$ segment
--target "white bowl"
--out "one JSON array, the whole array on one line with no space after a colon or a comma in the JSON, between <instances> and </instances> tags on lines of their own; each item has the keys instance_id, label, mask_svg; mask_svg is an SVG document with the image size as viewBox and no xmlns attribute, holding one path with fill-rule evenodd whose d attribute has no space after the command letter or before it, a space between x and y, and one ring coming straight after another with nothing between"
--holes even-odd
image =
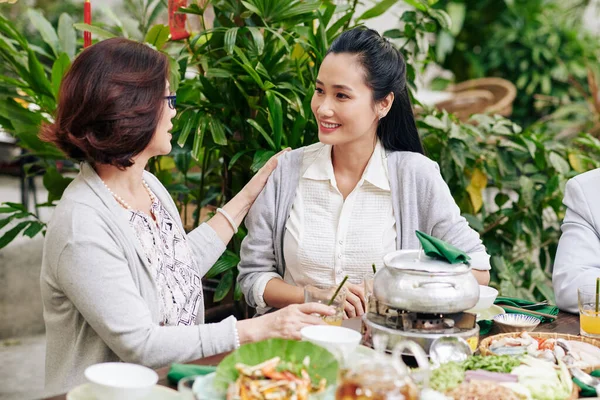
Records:
<instances>
[{"instance_id":1,"label":"white bowl","mask_svg":"<svg viewBox=\"0 0 600 400\"><path fill-rule=\"evenodd\" d=\"M489 308L493 305L495 300L498 295L498 291L492 287L481 285L479 285L479 298L477 304L470 310L476 311L480 311L485 310Z\"/></svg>"},{"instance_id":2,"label":"white bowl","mask_svg":"<svg viewBox=\"0 0 600 400\"><path fill-rule=\"evenodd\" d=\"M517 332L528 332L532 331L540 324L541 320L532 316L521 314L502 314L494 317L494 322L498 327L500 332L504 333Z\"/></svg>"},{"instance_id":3,"label":"white bowl","mask_svg":"<svg viewBox=\"0 0 600 400\"><path fill-rule=\"evenodd\" d=\"M360 333L351 329L343 327L326 325L305 326L301 331L302 340L311 342L326 349L339 359L341 357L345 359L356 349L360 342L362 337Z\"/></svg>"},{"instance_id":4,"label":"white bowl","mask_svg":"<svg viewBox=\"0 0 600 400\"><path fill-rule=\"evenodd\" d=\"M158 382L158 374L151 369L140 365L126 363L114 362L112 363L103 363L92 365L85 370L84 375L91 384L92 390L98 400L133 400L140 399L150 394L154 385Z\"/></svg>"}]
</instances>

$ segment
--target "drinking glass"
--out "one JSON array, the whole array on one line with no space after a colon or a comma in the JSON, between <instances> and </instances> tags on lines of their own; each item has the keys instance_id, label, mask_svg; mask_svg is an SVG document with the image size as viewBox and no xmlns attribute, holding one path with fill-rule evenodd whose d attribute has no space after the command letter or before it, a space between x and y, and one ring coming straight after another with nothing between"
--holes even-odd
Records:
<instances>
[{"instance_id":1,"label":"drinking glass","mask_svg":"<svg viewBox=\"0 0 600 400\"><path fill-rule=\"evenodd\" d=\"M597 298L595 285L585 285L578 288L578 302L580 318L580 334L583 336L595 338L600 338L600 304L596 303L600 300L600 298Z\"/></svg>"},{"instance_id":2,"label":"drinking glass","mask_svg":"<svg viewBox=\"0 0 600 400\"><path fill-rule=\"evenodd\" d=\"M363 282L364 286L365 306L365 313L369 312L376 312L376 309L375 302L373 302L373 306L374 310L372 311L371 308L372 308L371 303L371 297L373 294L373 283L374 279L372 278L365 278Z\"/></svg>"},{"instance_id":3,"label":"drinking glass","mask_svg":"<svg viewBox=\"0 0 600 400\"><path fill-rule=\"evenodd\" d=\"M324 304L328 304L337 289L337 286L333 287L313 285L306 285L304 288L304 303L314 302ZM347 289L346 287L342 287L330 305L335 309L335 314L330 316L322 316L323 319L328 325L341 326L344 314L344 308L346 299Z\"/></svg>"},{"instance_id":4,"label":"drinking glass","mask_svg":"<svg viewBox=\"0 0 600 400\"><path fill-rule=\"evenodd\" d=\"M199 376L188 376L190 377L185 377L179 380L178 385L178 391L181 395L181 400L198 400L193 391L193 386L197 378L202 378Z\"/></svg>"}]
</instances>

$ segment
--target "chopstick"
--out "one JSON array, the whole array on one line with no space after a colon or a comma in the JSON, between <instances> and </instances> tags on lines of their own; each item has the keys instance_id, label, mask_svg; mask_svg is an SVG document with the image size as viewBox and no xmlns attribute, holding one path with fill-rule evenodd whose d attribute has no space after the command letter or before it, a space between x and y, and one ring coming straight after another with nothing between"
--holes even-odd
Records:
<instances>
[{"instance_id":1,"label":"chopstick","mask_svg":"<svg viewBox=\"0 0 600 400\"><path fill-rule=\"evenodd\" d=\"M507 310L516 311L522 311L529 314L541 316L548 318L555 319L557 319L557 317L558 316L549 314L522 308L504 305L499 305L503 308Z\"/></svg>"}]
</instances>

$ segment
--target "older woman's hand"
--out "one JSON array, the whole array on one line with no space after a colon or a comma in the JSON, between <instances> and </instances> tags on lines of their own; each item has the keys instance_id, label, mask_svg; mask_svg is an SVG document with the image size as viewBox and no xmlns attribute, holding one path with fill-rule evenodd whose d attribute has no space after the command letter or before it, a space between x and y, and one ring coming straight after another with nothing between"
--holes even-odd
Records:
<instances>
[{"instance_id":1,"label":"older woman's hand","mask_svg":"<svg viewBox=\"0 0 600 400\"><path fill-rule=\"evenodd\" d=\"M276 338L293 339L297 340L301 339L300 331L304 326L319 325L324 325L325 323L319 315L325 315L329 316L335 314L334 308L323 304L315 303L306 303L302 304L294 304L279 310L256 318L236 322L241 343L257 341L272 338Z\"/></svg>"},{"instance_id":2,"label":"older woman's hand","mask_svg":"<svg viewBox=\"0 0 600 400\"><path fill-rule=\"evenodd\" d=\"M253 177L240 192L245 198L249 205L252 205L266 184L271 174L277 166L278 159L281 155L290 150L290 148L285 149L270 158L267 162Z\"/></svg>"},{"instance_id":3,"label":"older woman's hand","mask_svg":"<svg viewBox=\"0 0 600 400\"><path fill-rule=\"evenodd\" d=\"M246 214L264 187L267 182L269 177L277 165L277 158L284 153L291 149L288 148L271 157L268 161L254 176L239 193L219 210L223 215L217 214L207 222L210 225L225 244L229 242L246 215Z\"/></svg>"}]
</instances>

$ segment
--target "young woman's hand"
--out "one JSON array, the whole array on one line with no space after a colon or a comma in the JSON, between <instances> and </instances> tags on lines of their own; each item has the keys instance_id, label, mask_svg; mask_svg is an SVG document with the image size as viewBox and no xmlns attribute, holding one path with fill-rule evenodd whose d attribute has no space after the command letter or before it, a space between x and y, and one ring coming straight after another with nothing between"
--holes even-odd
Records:
<instances>
[{"instance_id":1,"label":"young woman's hand","mask_svg":"<svg viewBox=\"0 0 600 400\"><path fill-rule=\"evenodd\" d=\"M270 338L301 339L300 331L303 327L313 325L324 325L325 323L319 315L332 315L336 312L333 308L323 304L315 303L306 303L304 304L294 304L274 312L255 318L237 322L238 332L241 343L264 340Z\"/></svg>"},{"instance_id":2,"label":"young woman's hand","mask_svg":"<svg viewBox=\"0 0 600 400\"><path fill-rule=\"evenodd\" d=\"M348 318L352 318L354 317L361 316L365 313L366 307L366 303L363 285L359 285L350 283L346 283L345 286L347 289L345 308L345 313Z\"/></svg>"}]
</instances>

